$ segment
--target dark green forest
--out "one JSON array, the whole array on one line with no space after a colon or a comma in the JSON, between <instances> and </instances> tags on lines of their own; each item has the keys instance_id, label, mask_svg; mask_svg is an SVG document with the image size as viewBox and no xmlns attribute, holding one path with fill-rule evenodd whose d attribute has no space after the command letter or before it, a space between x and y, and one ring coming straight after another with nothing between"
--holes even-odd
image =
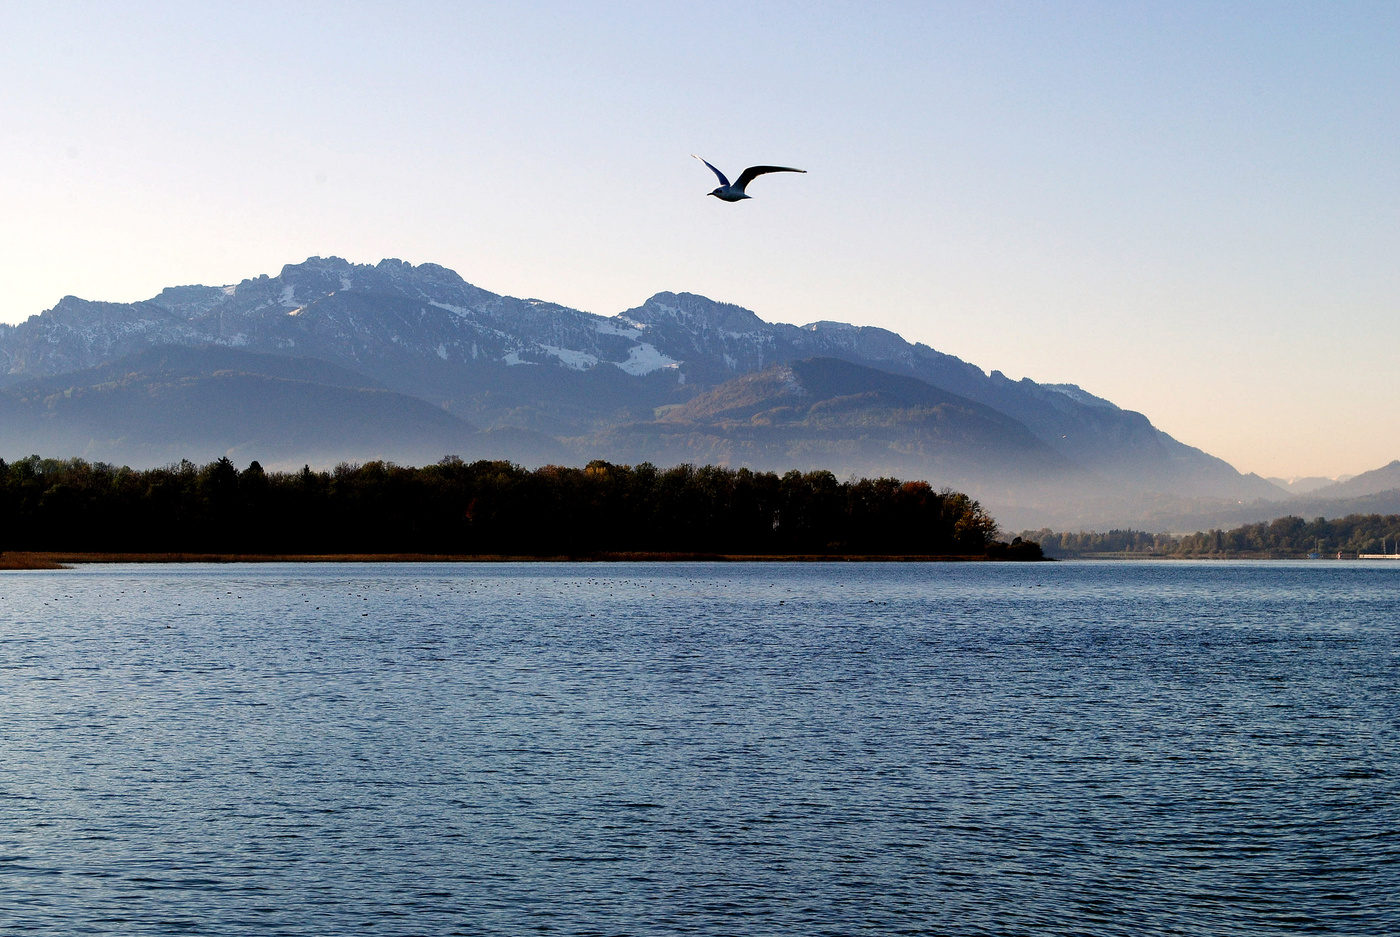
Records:
<instances>
[{"instance_id":1,"label":"dark green forest","mask_svg":"<svg viewBox=\"0 0 1400 937\"><path fill-rule=\"evenodd\" d=\"M594 462L583 468L549 466L531 471L509 462L449 459L419 468L379 462L337 466L333 471L267 472L256 462L241 471L226 457L202 466L187 463L147 470L35 456L0 465L0 551L319 554L380 553L575 556L638 552L770 555L802 554L951 555L1033 560L1041 555L1033 544L997 542L995 520L967 495L891 478L840 481L828 471L775 473L684 465L663 470L646 463L634 466Z\"/></svg>"},{"instance_id":2,"label":"dark green forest","mask_svg":"<svg viewBox=\"0 0 1400 937\"><path fill-rule=\"evenodd\" d=\"M1103 532L1058 533L1048 529L1023 532L1020 537L1039 543L1048 557L1066 557L1109 554L1188 557L1258 557L1265 558L1306 557L1310 552L1333 557L1339 552L1346 556L1395 550L1400 533L1400 515L1372 515L1348 515L1330 520L1320 517L1310 521L1293 515L1228 530L1213 530L1181 536L1148 533L1134 530L1114 530Z\"/></svg>"}]
</instances>

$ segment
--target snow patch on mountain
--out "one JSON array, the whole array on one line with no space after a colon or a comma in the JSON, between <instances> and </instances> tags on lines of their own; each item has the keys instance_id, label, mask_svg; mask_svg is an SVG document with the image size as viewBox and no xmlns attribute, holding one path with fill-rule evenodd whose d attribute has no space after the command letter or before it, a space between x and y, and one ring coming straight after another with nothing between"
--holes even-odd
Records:
<instances>
[{"instance_id":1,"label":"snow patch on mountain","mask_svg":"<svg viewBox=\"0 0 1400 937\"><path fill-rule=\"evenodd\" d=\"M807 391L802 385L797 375L793 369L789 368L784 368L781 372L783 391L794 396L808 396Z\"/></svg>"},{"instance_id":2,"label":"snow patch on mountain","mask_svg":"<svg viewBox=\"0 0 1400 937\"><path fill-rule=\"evenodd\" d=\"M458 305L433 300L429 300L430 305L458 315L465 317L470 315L470 310Z\"/></svg>"},{"instance_id":3,"label":"snow patch on mountain","mask_svg":"<svg viewBox=\"0 0 1400 937\"><path fill-rule=\"evenodd\" d=\"M641 376L663 368L674 368L679 366L679 362L661 352L649 343L641 343L629 349L628 358L625 362L613 362L617 367L634 376Z\"/></svg>"},{"instance_id":4,"label":"snow patch on mountain","mask_svg":"<svg viewBox=\"0 0 1400 937\"><path fill-rule=\"evenodd\" d=\"M589 370L597 365L599 360L596 356L580 351L542 344L539 347L548 354L558 358L562 364L574 370L583 371Z\"/></svg>"},{"instance_id":5,"label":"snow patch on mountain","mask_svg":"<svg viewBox=\"0 0 1400 937\"><path fill-rule=\"evenodd\" d=\"M634 327L626 328L620 327L614 324L613 320L604 319L596 323L596 331L602 334L619 336L634 340L641 337L641 330L646 327L635 323L628 323Z\"/></svg>"}]
</instances>

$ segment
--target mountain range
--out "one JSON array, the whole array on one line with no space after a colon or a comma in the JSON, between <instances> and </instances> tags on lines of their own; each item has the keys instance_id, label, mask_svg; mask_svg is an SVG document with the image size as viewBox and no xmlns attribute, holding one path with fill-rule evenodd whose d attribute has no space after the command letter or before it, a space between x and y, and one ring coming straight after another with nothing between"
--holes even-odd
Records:
<instances>
[{"instance_id":1,"label":"mountain range","mask_svg":"<svg viewBox=\"0 0 1400 937\"><path fill-rule=\"evenodd\" d=\"M69 298L20 324L0 326L0 455L10 458L36 452L142 465L223 455L283 467L376 459L420 463L450 454L542 464L590 461L712 462L777 470L827 468L839 474L894 474L959 487L982 499L1007 527L1126 524L1171 504L1232 506L1289 499L1288 491L1164 434L1149 419L1071 385L1009 379L879 328L821 321L802 326L765 322L748 309L686 293L658 293L636 307L608 318L540 300L501 296L474 286L443 266L386 260L371 266L317 257L232 286L172 286L149 300L128 304Z\"/></svg>"}]
</instances>

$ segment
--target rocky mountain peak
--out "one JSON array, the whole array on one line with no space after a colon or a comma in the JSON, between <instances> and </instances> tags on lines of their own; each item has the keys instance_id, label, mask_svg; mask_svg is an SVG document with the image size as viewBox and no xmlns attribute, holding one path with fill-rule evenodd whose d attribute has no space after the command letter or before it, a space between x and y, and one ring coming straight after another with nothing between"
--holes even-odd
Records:
<instances>
[{"instance_id":1,"label":"rocky mountain peak","mask_svg":"<svg viewBox=\"0 0 1400 937\"><path fill-rule=\"evenodd\" d=\"M736 334L746 334L762 332L769 326L753 312L741 306L717 301L696 294L663 292L653 295L641 306L623 313L624 317L634 322L650 326L661 324L674 325L690 329Z\"/></svg>"},{"instance_id":2,"label":"rocky mountain peak","mask_svg":"<svg viewBox=\"0 0 1400 937\"><path fill-rule=\"evenodd\" d=\"M205 313L226 299L228 295L227 288L194 285L165 288L148 302L185 318L191 318Z\"/></svg>"}]
</instances>

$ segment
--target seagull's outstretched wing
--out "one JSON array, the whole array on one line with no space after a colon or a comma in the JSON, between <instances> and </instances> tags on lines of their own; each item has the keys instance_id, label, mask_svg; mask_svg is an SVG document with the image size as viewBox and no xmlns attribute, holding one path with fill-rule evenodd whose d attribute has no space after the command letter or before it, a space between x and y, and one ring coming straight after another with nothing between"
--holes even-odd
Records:
<instances>
[{"instance_id":1,"label":"seagull's outstretched wing","mask_svg":"<svg viewBox=\"0 0 1400 937\"><path fill-rule=\"evenodd\" d=\"M730 185L729 181L721 171L707 161L702 158L692 154L694 158L698 159L708 167L718 178L721 185L726 187Z\"/></svg>"},{"instance_id":2,"label":"seagull's outstretched wing","mask_svg":"<svg viewBox=\"0 0 1400 937\"><path fill-rule=\"evenodd\" d=\"M753 179L764 174L779 172L794 172L803 173L807 171L788 167L770 166L752 166L744 170L734 185L735 188L742 192Z\"/></svg>"}]
</instances>

